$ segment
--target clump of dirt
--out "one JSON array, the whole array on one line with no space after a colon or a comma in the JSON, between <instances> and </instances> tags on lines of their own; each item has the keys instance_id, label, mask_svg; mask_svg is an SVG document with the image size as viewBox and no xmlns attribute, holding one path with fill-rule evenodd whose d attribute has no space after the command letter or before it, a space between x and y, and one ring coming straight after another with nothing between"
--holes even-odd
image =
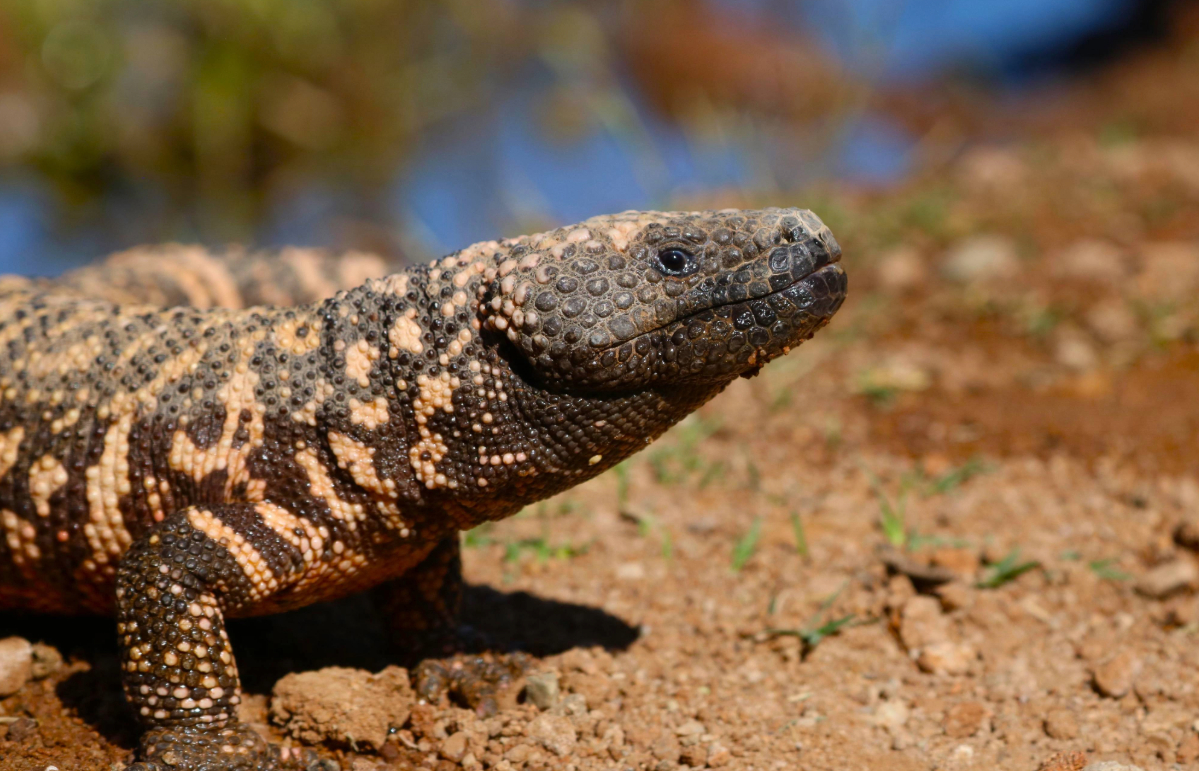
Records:
<instances>
[{"instance_id":1,"label":"clump of dirt","mask_svg":"<svg viewBox=\"0 0 1199 771\"><path fill-rule=\"evenodd\" d=\"M374 675L361 670L338 667L288 674L275 685L270 706L270 718L289 735L307 744L325 742L357 750L379 750L387 740L391 729L407 723L415 699L406 669L391 666Z\"/></svg>"}]
</instances>

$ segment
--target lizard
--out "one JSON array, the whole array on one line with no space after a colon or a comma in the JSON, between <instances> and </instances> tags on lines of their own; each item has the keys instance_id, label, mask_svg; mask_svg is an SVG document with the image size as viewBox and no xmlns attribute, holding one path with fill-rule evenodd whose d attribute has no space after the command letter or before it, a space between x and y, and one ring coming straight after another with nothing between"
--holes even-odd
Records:
<instances>
[{"instance_id":1,"label":"lizard","mask_svg":"<svg viewBox=\"0 0 1199 771\"><path fill-rule=\"evenodd\" d=\"M269 744L236 717L242 691L225 619L279 612L373 588L404 650L454 657L460 589L460 533L587 480L635 453L741 376L751 376L827 324L847 295L840 246L818 216L800 208L693 212L624 212L529 236L479 243L434 261L394 272L369 255L207 253L196 246L133 251L52 279L0 277L0 609L115 615L124 693L143 730L133 771L308 768L315 755Z\"/></svg>"}]
</instances>

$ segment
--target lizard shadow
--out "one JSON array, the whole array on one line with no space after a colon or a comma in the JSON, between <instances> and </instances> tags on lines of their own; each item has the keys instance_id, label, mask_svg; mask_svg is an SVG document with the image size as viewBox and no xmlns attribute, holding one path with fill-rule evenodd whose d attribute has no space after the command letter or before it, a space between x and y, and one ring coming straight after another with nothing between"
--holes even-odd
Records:
<instances>
[{"instance_id":1,"label":"lizard shadow","mask_svg":"<svg viewBox=\"0 0 1199 771\"><path fill-rule=\"evenodd\" d=\"M243 687L248 693L269 694L278 680L289 673L338 666L377 671L396 662L384 624L366 593L273 616L230 620L228 630L243 679ZM139 732L123 700L115 630L111 619L94 617L61 617L0 614L0 638L13 634L56 646L74 670L54 686L61 705L116 745L133 749ZM536 656L554 655L576 647L601 647L611 650L626 650L639 636L638 628L598 608L542 598L525 592L504 592L485 586L466 586L461 620L487 642L486 649L503 652L524 652Z\"/></svg>"}]
</instances>

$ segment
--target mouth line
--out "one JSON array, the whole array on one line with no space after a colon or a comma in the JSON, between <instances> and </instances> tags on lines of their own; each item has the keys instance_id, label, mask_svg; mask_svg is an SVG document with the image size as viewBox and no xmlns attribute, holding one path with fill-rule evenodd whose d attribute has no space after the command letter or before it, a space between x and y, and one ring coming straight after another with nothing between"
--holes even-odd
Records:
<instances>
[{"instance_id":1,"label":"mouth line","mask_svg":"<svg viewBox=\"0 0 1199 771\"><path fill-rule=\"evenodd\" d=\"M767 299L781 294L791 290L800 284L823 272L831 272L835 265L838 272L843 270L838 266L838 262L830 262L820 266L792 281L784 287L757 296L715 304L706 308L676 319L673 323L686 320L705 312L729 306L745 304Z\"/></svg>"},{"instance_id":2,"label":"mouth line","mask_svg":"<svg viewBox=\"0 0 1199 771\"><path fill-rule=\"evenodd\" d=\"M843 272L839 265L839 260L835 260L818 267L781 288L762 295L715 304L678 318L657 327L640 333L624 341L606 347L597 351L601 355L609 351L618 349L623 346L646 336L651 335L673 325L677 325L702 314L723 308L738 305L743 305L767 299L792 290L797 286L824 272ZM796 313L803 312L800 308Z\"/></svg>"}]
</instances>

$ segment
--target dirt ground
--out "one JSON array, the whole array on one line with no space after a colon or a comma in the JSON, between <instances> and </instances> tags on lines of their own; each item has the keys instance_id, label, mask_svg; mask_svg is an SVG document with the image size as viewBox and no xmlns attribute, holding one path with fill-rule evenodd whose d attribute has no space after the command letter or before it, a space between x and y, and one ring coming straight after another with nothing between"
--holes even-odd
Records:
<instances>
[{"instance_id":1,"label":"dirt ground","mask_svg":"<svg viewBox=\"0 0 1199 771\"><path fill-rule=\"evenodd\" d=\"M1146 769L1192 768L1199 757L1199 347L1199 135L1173 124L1164 89L1192 90L1199 81L1199 48L1183 44L1096 75L1077 88L1088 122L1031 117L1020 135L971 145L903 188L882 193L825 192L806 203L825 217L844 244L852 296L829 329L752 380L743 380L623 468L466 538L467 620L502 648L532 653L536 672L498 715L485 721L456 706L412 706L395 671L370 679L390 664L379 625L361 599L231 626L250 697L245 714L282 742L332 737L320 750L344 769L804 769L1079 769L1088 762L1116 760ZM0 632L48 642L67 656L67 665L0 702L0 769L120 769L136 737L120 696L111 622L3 617ZM363 716L298 718L268 699L281 677L334 665L360 671L325 673L308 684L398 704L365 729L345 727ZM1099 112L1093 92L1118 94Z\"/></svg>"}]
</instances>

